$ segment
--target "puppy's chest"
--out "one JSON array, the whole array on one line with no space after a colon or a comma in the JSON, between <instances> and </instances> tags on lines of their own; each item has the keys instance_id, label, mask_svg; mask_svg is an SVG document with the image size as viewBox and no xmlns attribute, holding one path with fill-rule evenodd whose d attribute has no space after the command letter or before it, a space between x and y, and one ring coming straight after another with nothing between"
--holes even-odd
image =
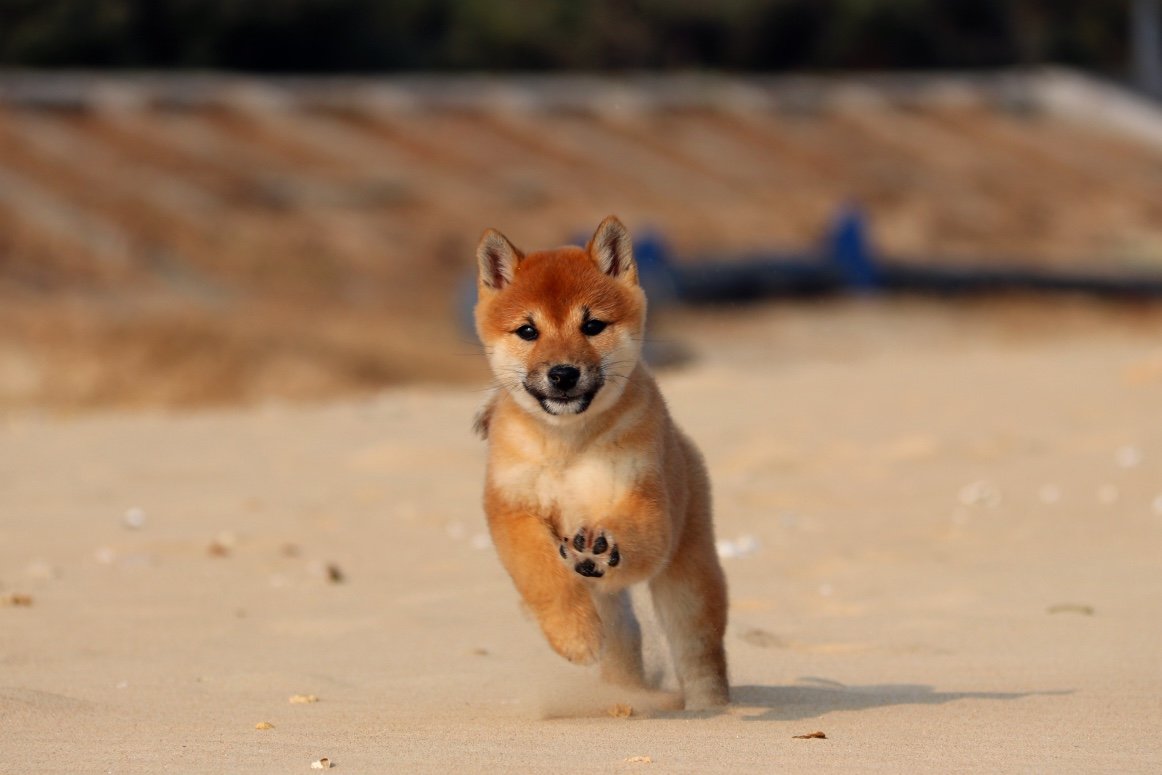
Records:
<instances>
[{"instance_id":1,"label":"puppy's chest","mask_svg":"<svg viewBox=\"0 0 1162 775\"><path fill-rule=\"evenodd\" d=\"M611 508L637 485L650 462L644 456L619 450L558 456L533 454L509 455L493 462L492 483L501 489L507 498L533 506L547 514L552 513L568 516L576 514L599 514Z\"/></svg>"}]
</instances>

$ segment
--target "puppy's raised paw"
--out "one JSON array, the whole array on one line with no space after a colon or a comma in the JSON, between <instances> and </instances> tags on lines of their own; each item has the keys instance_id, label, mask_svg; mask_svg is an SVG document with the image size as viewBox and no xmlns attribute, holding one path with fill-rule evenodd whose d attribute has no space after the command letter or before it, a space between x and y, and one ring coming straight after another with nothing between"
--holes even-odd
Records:
<instances>
[{"instance_id":1,"label":"puppy's raised paw","mask_svg":"<svg viewBox=\"0 0 1162 775\"><path fill-rule=\"evenodd\" d=\"M558 550L561 558L579 575L589 578L601 578L611 569L619 566L622 561L620 550L612 535L605 530L582 527L573 535L560 538Z\"/></svg>"},{"instance_id":2,"label":"puppy's raised paw","mask_svg":"<svg viewBox=\"0 0 1162 775\"><path fill-rule=\"evenodd\" d=\"M573 608L559 616L552 616L542 622L543 629L553 649L559 654L571 662L582 665L588 665L598 660L603 648L603 634L602 623L597 613L590 605Z\"/></svg>"}]
</instances>

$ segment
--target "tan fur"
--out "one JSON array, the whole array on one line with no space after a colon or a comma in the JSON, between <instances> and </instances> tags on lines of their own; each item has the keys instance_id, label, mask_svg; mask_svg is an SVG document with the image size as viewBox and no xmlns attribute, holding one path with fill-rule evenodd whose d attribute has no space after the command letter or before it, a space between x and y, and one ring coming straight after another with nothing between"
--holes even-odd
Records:
<instances>
[{"instance_id":1,"label":"tan fur","mask_svg":"<svg viewBox=\"0 0 1162 775\"><path fill-rule=\"evenodd\" d=\"M478 418L476 427L489 441L484 507L498 555L553 648L568 660L584 664L599 661L606 680L629 684L643 683L639 630L626 591L631 584L647 582L669 643L688 709L718 706L729 701L723 640L727 611L725 579L715 550L707 475L699 452L674 424L656 384L639 357L647 304L637 278L628 232L612 215L601 224L586 249L570 247L524 254L496 231L486 230L478 249L480 275L476 323L498 386ZM558 390L570 380L551 369L574 366L579 380L569 393ZM582 326L593 319L607 324L599 333L583 333ZM517 335L524 325L535 330L535 341Z\"/></svg>"}]
</instances>

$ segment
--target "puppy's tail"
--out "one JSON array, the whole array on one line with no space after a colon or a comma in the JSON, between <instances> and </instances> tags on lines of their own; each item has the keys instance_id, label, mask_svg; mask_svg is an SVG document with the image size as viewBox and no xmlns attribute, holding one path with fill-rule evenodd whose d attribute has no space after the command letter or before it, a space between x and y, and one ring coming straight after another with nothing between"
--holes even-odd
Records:
<instances>
[{"instance_id":1,"label":"puppy's tail","mask_svg":"<svg viewBox=\"0 0 1162 775\"><path fill-rule=\"evenodd\" d=\"M486 440L488 437L489 428L492 416L497 400L497 395L494 390L490 395L486 403L479 409L474 418L472 429L481 439Z\"/></svg>"}]
</instances>

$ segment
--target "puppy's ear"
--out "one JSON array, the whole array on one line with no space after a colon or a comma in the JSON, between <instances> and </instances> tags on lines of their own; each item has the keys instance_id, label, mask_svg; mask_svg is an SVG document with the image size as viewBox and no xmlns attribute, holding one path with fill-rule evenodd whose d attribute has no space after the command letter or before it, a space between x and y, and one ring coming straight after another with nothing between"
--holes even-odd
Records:
<instances>
[{"instance_id":1,"label":"puppy's ear","mask_svg":"<svg viewBox=\"0 0 1162 775\"><path fill-rule=\"evenodd\" d=\"M636 266L633 256L632 242L627 229L616 216L610 215L601 222L588 246L588 250L591 257L601 271L614 278L630 284L636 284L638 280Z\"/></svg>"},{"instance_id":2,"label":"puppy's ear","mask_svg":"<svg viewBox=\"0 0 1162 775\"><path fill-rule=\"evenodd\" d=\"M477 248L477 257L479 272L479 285L493 291L499 291L512 282L516 267L524 256L504 235L492 229L488 229L483 233Z\"/></svg>"}]
</instances>

